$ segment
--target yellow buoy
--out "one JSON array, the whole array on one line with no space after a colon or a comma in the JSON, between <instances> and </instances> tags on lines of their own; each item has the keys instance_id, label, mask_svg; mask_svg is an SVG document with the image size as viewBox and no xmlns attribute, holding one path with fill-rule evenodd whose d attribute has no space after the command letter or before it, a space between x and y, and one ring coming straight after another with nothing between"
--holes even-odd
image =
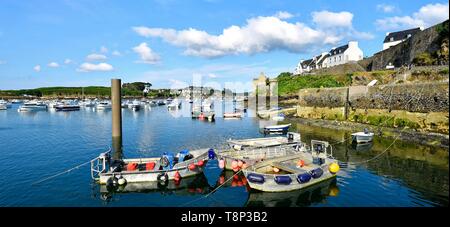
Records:
<instances>
[{"instance_id":1,"label":"yellow buoy","mask_svg":"<svg viewBox=\"0 0 450 227\"><path fill-rule=\"evenodd\" d=\"M334 174L336 174L339 170L340 168L338 164L336 163L332 163L331 165L330 163L329 170L330 172Z\"/></svg>"}]
</instances>

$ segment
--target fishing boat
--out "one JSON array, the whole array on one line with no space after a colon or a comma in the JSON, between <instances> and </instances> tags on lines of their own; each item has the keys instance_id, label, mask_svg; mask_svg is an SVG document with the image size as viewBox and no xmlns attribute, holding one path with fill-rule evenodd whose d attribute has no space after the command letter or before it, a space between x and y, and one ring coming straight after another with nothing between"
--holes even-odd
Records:
<instances>
[{"instance_id":1,"label":"fishing boat","mask_svg":"<svg viewBox=\"0 0 450 227\"><path fill-rule=\"evenodd\" d=\"M230 147L236 150L243 150L249 148L255 148L268 147L284 145L301 143L301 135L298 133L292 132L288 132L286 136L285 137L281 136L272 137L254 138L247 139L233 140L229 139L227 142Z\"/></svg>"},{"instance_id":2,"label":"fishing boat","mask_svg":"<svg viewBox=\"0 0 450 227\"><path fill-rule=\"evenodd\" d=\"M289 144L277 146L267 147L254 148L241 150L231 150L219 152L217 155L219 168L228 170L232 170L236 172L242 169L246 169L246 168L264 160L268 160L279 157L288 156L294 155L301 151L305 151L307 148L302 142L297 144Z\"/></svg>"},{"instance_id":3,"label":"fishing boat","mask_svg":"<svg viewBox=\"0 0 450 227\"><path fill-rule=\"evenodd\" d=\"M152 107L153 107L158 105L157 101L153 100L149 101L149 106Z\"/></svg>"},{"instance_id":4,"label":"fishing boat","mask_svg":"<svg viewBox=\"0 0 450 227\"><path fill-rule=\"evenodd\" d=\"M23 104L23 105L19 107L18 112L29 112L36 111L47 110L47 108L48 108L46 104L40 101L39 101L33 100L35 101L30 101Z\"/></svg>"},{"instance_id":5,"label":"fishing boat","mask_svg":"<svg viewBox=\"0 0 450 227\"><path fill-rule=\"evenodd\" d=\"M58 105L54 107L56 111L76 111L80 110L80 106L78 104L70 103L63 103L65 104Z\"/></svg>"},{"instance_id":6,"label":"fishing boat","mask_svg":"<svg viewBox=\"0 0 450 227\"><path fill-rule=\"evenodd\" d=\"M242 118L242 113L238 112L234 113L224 113L223 116L225 119L238 119Z\"/></svg>"},{"instance_id":7,"label":"fishing boat","mask_svg":"<svg viewBox=\"0 0 450 227\"><path fill-rule=\"evenodd\" d=\"M96 106L96 109L99 110L108 110L112 108L112 106L110 102L104 101L99 102Z\"/></svg>"},{"instance_id":8,"label":"fishing boat","mask_svg":"<svg viewBox=\"0 0 450 227\"><path fill-rule=\"evenodd\" d=\"M370 132L366 129L365 128L363 132L358 132L351 134L352 137L352 141L358 143L367 143L373 141L373 139L374 133Z\"/></svg>"},{"instance_id":9,"label":"fishing boat","mask_svg":"<svg viewBox=\"0 0 450 227\"><path fill-rule=\"evenodd\" d=\"M99 157L91 161L91 177L100 184L113 185L121 185L129 183L148 182L156 182L162 185L167 185L169 181L175 180L175 181L202 173L208 160L215 158L215 153L213 149L200 149L191 151L184 150L174 155L175 154L165 152L161 157L145 158L137 158L116 160L112 160L109 151L99 155Z\"/></svg>"},{"instance_id":10,"label":"fishing boat","mask_svg":"<svg viewBox=\"0 0 450 227\"><path fill-rule=\"evenodd\" d=\"M283 156L259 162L254 165L242 170L248 182L249 187L255 190L267 192L279 192L299 190L327 180L336 176L336 174L339 170L339 165L332 155L332 151L329 153L327 149L329 146L328 142L323 141L311 140L311 149L306 151L301 151L294 155Z\"/></svg>"},{"instance_id":11,"label":"fishing boat","mask_svg":"<svg viewBox=\"0 0 450 227\"><path fill-rule=\"evenodd\" d=\"M165 105L167 104L162 100L158 100L157 103L158 106Z\"/></svg>"},{"instance_id":12,"label":"fishing boat","mask_svg":"<svg viewBox=\"0 0 450 227\"><path fill-rule=\"evenodd\" d=\"M288 130L291 125L292 124L283 124L281 125L265 126L263 129L265 134L269 134L276 133L282 134L287 133Z\"/></svg>"}]
</instances>

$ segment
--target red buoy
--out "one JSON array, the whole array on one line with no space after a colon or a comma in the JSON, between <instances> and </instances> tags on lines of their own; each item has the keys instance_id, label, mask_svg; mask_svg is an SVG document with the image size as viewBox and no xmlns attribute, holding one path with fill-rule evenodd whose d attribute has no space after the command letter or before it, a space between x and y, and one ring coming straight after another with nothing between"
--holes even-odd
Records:
<instances>
[{"instance_id":1,"label":"red buoy","mask_svg":"<svg viewBox=\"0 0 450 227\"><path fill-rule=\"evenodd\" d=\"M138 164L136 163L128 163L127 167L127 171L135 171L137 168Z\"/></svg>"},{"instance_id":2,"label":"red buoy","mask_svg":"<svg viewBox=\"0 0 450 227\"><path fill-rule=\"evenodd\" d=\"M192 171L193 170L196 168L195 164L192 163L188 165L188 169Z\"/></svg>"},{"instance_id":3,"label":"red buoy","mask_svg":"<svg viewBox=\"0 0 450 227\"><path fill-rule=\"evenodd\" d=\"M197 163L198 166L202 167L204 165L204 161L203 160L199 160Z\"/></svg>"},{"instance_id":4,"label":"red buoy","mask_svg":"<svg viewBox=\"0 0 450 227\"><path fill-rule=\"evenodd\" d=\"M177 171L176 171L174 176L174 180L177 181L181 180L181 176L179 172Z\"/></svg>"},{"instance_id":5,"label":"red buoy","mask_svg":"<svg viewBox=\"0 0 450 227\"><path fill-rule=\"evenodd\" d=\"M146 170L153 170L155 166L155 162L148 162L150 163L146 163Z\"/></svg>"}]
</instances>

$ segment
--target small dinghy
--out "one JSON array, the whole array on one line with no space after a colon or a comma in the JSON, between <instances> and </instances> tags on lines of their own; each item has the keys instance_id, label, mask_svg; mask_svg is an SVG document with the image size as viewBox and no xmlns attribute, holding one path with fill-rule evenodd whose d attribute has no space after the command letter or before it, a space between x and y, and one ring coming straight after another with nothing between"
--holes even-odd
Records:
<instances>
[{"instance_id":1,"label":"small dinghy","mask_svg":"<svg viewBox=\"0 0 450 227\"><path fill-rule=\"evenodd\" d=\"M351 134L352 138L352 141L358 143L367 143L373 141L373 139L374 133L370 132L365 128L363 132L359 132Z\"/></svg>"},{"instance_id":2,"label":"small dinghy","mask_svg":"<svg viewBox=\"0 0 450 227\"><path fill-rule=\"evenodd\" d=\"M264 134L278 133L282 134L287 133L288 130L291 125L292 124L282 124L284 125L280 125L266 126L264 128Z\"/></svg>"},{"instance_id":3,"label":"small dinghy","mask_svg":"<svg viewBox=\"0 0 450 227\"><path fill-rule=\"evenodd\" d=\"M236 150L224 151L217 154L219 168L228 170L232 170L236 172L242 169L246 169L247 167L255 164L262 161L279 157L291 155L294 155L301 151L306 151L307 149L304 144L300 143L296 144L291 144L269 147L258 148L242 150Z\"/></svg>"},{"instance_id":4,"label":"small dinghy","mask_svg":"<svg viewBox=\"0 0 450 227\"><path fill-rule=\"evenodd\" d=\"M201 112L197 111L193 111L192 113L192 117L193 119L206 120L211 121L211 122L215 120L215 115L214 111L207 111Z\"/></svg>"},{"instance_id":5,"label":"small dinghy","mask_svg":"<svg viewBox=\"0 0 450 227\"><path fill-rule=\"evenodd\" d=\"M334 177L339 170L339 166L336 161L332 156L332 152L328 153L327 149L329 146L328 142L312 140L311 143L311 150L298 152L297 154L293 155L284 156L263 161L243 170L244 175L247 179L249 187L255 190L267 192L277 192L290 191L302 189Z\"/></svg>"},{"instance_id":6,"label":"small dinghy","mask_svg":"<svg viewBox=\"0 0 450 227\"><path fill-rule=\"evenodd\" d=\"M223 116L225 119L238 119L242 118L242 113L238 112L234 113L224 113Z\"/></svg>"},{"instance_id":7,"label":"small dinghy","mask_svg":"<svg viewBox=\"0 0 450 227\"><path fill-rule=\"evenodd\" d=\"M267 147L284 145L301 143L301 135L298 133L290 132L289 131L285 137L281 136L273 137L253 138L249 139L233 140L229 139L227 142L230 147L236 150L241 150L249 148L256 148Z\"/></svg>"},{"instance_id":8,"label":"small dinghy","mask_svg":"<svg viewBox=\"0 0 450 227\"><path fill-rule=\"evenodd\" d=\"M161 157L125 159L112 161L109 152L101 153L99 157L91 161L91 174L92 178L101 184L114 185L122 185L127 183L148 182L157 182L163 185L167 185L170 180L178 181L183 178L193 176L203 172L205 166L208 160L215 158L215 153L213 149L202 149L192 151L184 150L175 155L171 153L164 153Z\"/></svg>"}]
</instances>

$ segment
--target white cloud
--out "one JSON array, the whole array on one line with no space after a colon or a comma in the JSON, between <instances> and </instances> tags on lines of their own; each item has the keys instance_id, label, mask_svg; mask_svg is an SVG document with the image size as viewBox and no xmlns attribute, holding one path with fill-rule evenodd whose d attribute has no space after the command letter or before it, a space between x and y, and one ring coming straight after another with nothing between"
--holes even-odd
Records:
<instances>
[{"instance_id":1,"label":"white cloud","mask_svg":"<svg viewBox=\"0 0 450 227\"><path fill-rule=\"evenodd\" d=\"M52 62L48 64L48 67L55 68L59 67L59 64L56 62Z\"/></svg>"},{"instance_id":2,"label":"white cloud","mask_svg":"<svg viewBox=\"0 0 450 227\"><path fill-rule=\"evenodd\" d=\"M138 54L140 55L141 60L140 62L148 64L155 64L159 62L160 60L160 56L154 52L152 50L150 47L148 47L147 43L144 42L139 45L133 48L133 51Z\"/></svg>"},{"instance_id":3,"label":"white cloud","mask_svg":"<svg viewBox=\"0 0 450 227\"><path fill-rule=\"evenodd\" d=\"M108 49L104 46L101 46L100 51L100 52L104 54L108 53Z\"/></svg>"},{"instance_id":4,"label":"white cloud","mask_svg":"<svg viewBox=\"0 0 450 227\"><path fill-rule=\"evenodd\" d=\"M105 63L94 64L90 63L85 63L81 64L77 70L77 71L81 72L85 72L102 71L110 71L114 70L113 66L109 64Z\"/></svg>"},{"instance_id":5,"label":"white cloud","mask_svg":"<svg viewBox=\"0 0 450 227\"><path fill-rule=\"evenodd\" d=\"M183 53L186 55L197 56L209 58L219 57L227 55L248 54L252 54L277 50L284 50L297 53L307 53L316 48L325 48L328 44L333 45L337 45L345 39L364 38L368 36L358 36L363 33L355 31L351 26L353 15L347 12L334 13L326 11L312 13L314 21L317 28L313 28L299 22L288 22L275 16L264 16L254 17L247 20L245 25L241 26L233 25L224 29L220 35L209 34L205 31L190 28L182 30L176 30L167 28L133 27L133 30L138 34L144 37L158 37L173 45L185 48ZM339 26L339 29L330 29L329 26ZM321 16L331 16L335 19L324 18Z\"/></svg>"},{"instance_id":6,"label":"white cloud","mask_svg":"<svg viewBox=\"0 0 450 227\"><path fill-rule=\"evenodd\" d=\"M6 64L6 61L2 60L0 60L0 65L2 65Z\"/></svg>"},{"instance_id":7,"label":"white cloud","mask_svg":"<svg viewBox=\"0 0 450 227\"><path fill-rule=\"evenodd\" d=\"M285 11L280 11L278 12L274 15L274 16L280 19L289 19L295 16L290 13Z\"/></svg>"},{"instance_id":8,"label":"white cloud","mask_svg":"<svg viewBox=\"0 0 450 227\"><path fill-rule=\"evenodd\" d=\"M322 11L318 12L313 12L312 15L313 21L317 26L322 28L339 27L352 27L352 24L353 14L345 11L336 13L334 12L325 11Z\"/></svg>"},{"instance_id":9,"label":"white cloud","mask_svg":"<svg viewBox=\"0 0 450 227\"><path fill-rule=\"evenodd\" d=\"M435 4L429 4L422 7L416 12L411 16L397 16L380 19L376 20L375 24L378 30L391 30L407 29L417 27L422 27L427 28L436 24L444 21L449 18L449 14L448 10L449 6L449 3L441 4L440 2Z\"/></svg>"},{"instance_id":10,"label":"white cloud","mask_svg":"<svg viewBox=\"0 0 450 227\"><path fill-rule=\"evenodd\" d=\"M107 57L105 55L99 54L94 54L96 53L92 54L91 54L86 57L86 60L89 61L102 61L107 60Z\"/></svg>"},{"instance_id":11,"label":"white cloud","mask_svg":"<svg viewBox=\"0 0 450 227\"><path fill-rule=\"evenodd\" d=\"M33 69L34 71L39 72L41 71L41 66L40 65L36 65Z\"/></svg>"},{"instance_id":12,"label":"white cloud","mask_svg":"<svg viewBox=\"0 0 450 227\"><path fill-rule=\"evenodd\" d=\"M122 54L118 51L116 50L112 52L112 55L115 56L122 56Z\"/></svg>"},{"instance_id":13,"label":"white cloud","mask_svg":"<svg viewBox=\"0 0 450 227\"><path fill-rule=\"evenodd\" d=\"M395 6L387 4L383 4L385 3L381 4L378 4L376 7L377 10L380 11L387 13L391 13L392 12L396 9Z\"/></svg>"},{"instance_id":14,"label":"white cloud","mask_svg":"<svg viewBox=\"0 0 450 227\"><path fill-rule=\"evenodd\" d=\"M72 63L72 60L70 59L65 59L64 64L68 64Z\"/></svg>"}]
</instances>

